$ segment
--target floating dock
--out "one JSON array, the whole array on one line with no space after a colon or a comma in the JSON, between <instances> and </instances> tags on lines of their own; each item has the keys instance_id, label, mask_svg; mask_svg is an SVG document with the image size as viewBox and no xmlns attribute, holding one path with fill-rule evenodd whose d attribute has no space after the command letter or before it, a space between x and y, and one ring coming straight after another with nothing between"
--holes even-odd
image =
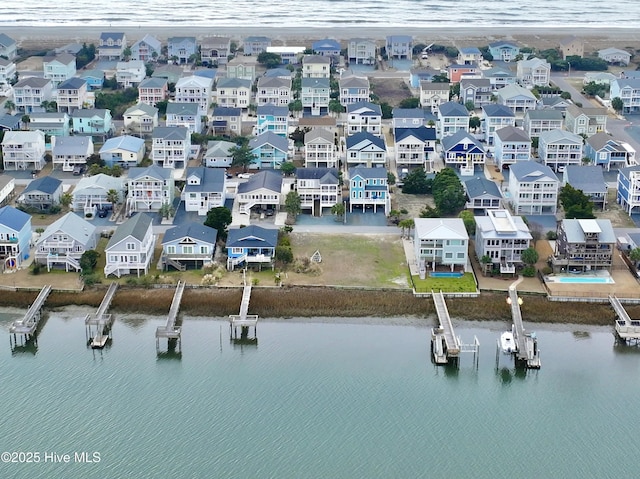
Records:
<instances>
[{"instance_id":1,"label":"floating dock","mask_svg":"<svg viewBox=\"0 0 640 479\"><path fill-rule=\"evenodd\" d=\"M155 334L156 338L156 348L159 352L160 338L166 338L168 342L168 348L171 349L172 344L176 345L179 352L181 345L181 327L177 325L178 315L182 297L186 283L180 280L177 284L165 326L158 327Z\"/></svg>"},{"instance_id":2,"label":"floating dock","mask_svg":"<svg viewBox=\"0 0 640 479\"><path fill-rule=\"evenodd\" d=\"M509 287L509 296L507 301L511 308L513 327L514 340L517 348L514 355L517 364L523 365L528 369L539 369L541 366L540 353L535 335L531 333L526 332L524 326L520 306L521 301L518 295L515 287Z\"/></svg>"},{"instance_id":3,"label":"floating dock","mask_svg":"<svg viewBox=\"0 0 640 479\"><path fill-rule=\"evenodd\" d=\"M615 328L616 334L621 341L631 344L638 344L640 341L640 321L636 320L632 320L618 298L614 295L609 295L609 301L614 310L617 317L615 323Z\"/></svg>"},{"instance_id":4,"label":"floating dock","mask_svg":"<svg viewBox=\"0 0 640 479\"><path fill-rule=\"evenodd\" d=\"M479 346L479 342L476 336L472 344L463 344L460 339L455 333L442 291L438 292L432 291L432 296L438 317L439 321L439 328L432 328L431 342L431 346L433 361L440 366L451 362L458 364L460 354L464 352L474 352L474 363L477 365Z\"/></svg>"},{"instance_id":5,"label":"floating dock","mask_svg":"<svg viewBox=\"0 0 640 479\"><path fill-rule=\"evenodd\" d=\"M92 349L100 349L104 348L111 336L112 325L116 318L110 314L106 314L109 308L118 287L118 283L112 282L109 287L96 313L92 315L87 315L85 319L85 325L87 342Z\"/></svg>"},{"instance_id":6,"label":"floating dock","mask_svg":"<svg viewBox=\"0 0 640 479\"><path fill-rule=\"evenodd\" d=\"M23 337L26 343L27 342L35 338L36 333L41 317L41 311L47 298L53 289L50 285L46 285L42 289L22 319L13 322L9 329L10 334L10 342L12 346L17 345L17 336L19 335Z\"/></svg>"}]
</instances>

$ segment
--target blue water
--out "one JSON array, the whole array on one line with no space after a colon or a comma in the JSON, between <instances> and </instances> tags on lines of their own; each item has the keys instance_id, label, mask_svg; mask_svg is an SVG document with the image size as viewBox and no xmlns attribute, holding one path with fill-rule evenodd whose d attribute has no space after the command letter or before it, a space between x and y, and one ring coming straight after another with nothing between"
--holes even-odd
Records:
<instances>
[{"instance_id":1,"label":"blue water","mask_svg":"<svg viewBox=\"0 0 640 479\"><path fill-rule=\"evenodd\" d=\"M458 278L463 276L464 274L463 273L451 272L431 272L430 271L429 276L434 277L454 277Z\"/></svg>"},{"instance_id":2,"label":"blue water","mask_svg":"<svg viewBox=\"0 0 640 479\"><path fill-rule=\"evenodd\" d=\"M555 282L564 283L583 283L608 284L612 284L616 282L612 278L608 277L564 277L556 276Z\"/></svg>"}]
</instances>

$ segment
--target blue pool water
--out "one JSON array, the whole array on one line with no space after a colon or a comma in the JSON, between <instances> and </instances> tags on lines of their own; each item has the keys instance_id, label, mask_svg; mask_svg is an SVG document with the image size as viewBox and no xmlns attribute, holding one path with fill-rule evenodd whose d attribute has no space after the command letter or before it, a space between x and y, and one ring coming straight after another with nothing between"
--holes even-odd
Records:
<instances>
[{"instance_id":1,"label":"blue pool water","mask_svg":"<svg viewBox=\"0 0 640 479\"><path fill-rule=\"evenodd\" d=\"M616 282L610 277L565 277L555 276L555 282L564 283L585 283L608 284L612 284Z\"/></svg>"},{"instance_id":2,"label":"blue pool water","mask_svg":"<svg viewBox=\"0 0 640 479\"><path fill-rule=\"evenodd\" d=\"M455 272L431 272L430 271L429 276L434 277L454 277L458 278L463 276L463 273Z\"/></svg>"}]
</instances>

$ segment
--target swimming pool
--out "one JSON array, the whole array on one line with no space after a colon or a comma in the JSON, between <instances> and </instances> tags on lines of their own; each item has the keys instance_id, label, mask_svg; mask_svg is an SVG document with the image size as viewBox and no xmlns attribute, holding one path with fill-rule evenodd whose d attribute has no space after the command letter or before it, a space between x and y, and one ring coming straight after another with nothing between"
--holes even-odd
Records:
<instances>
[{"instance_id":1,"label":"swimming pool","mask_svg":"<svg viewBox=\"0 0 640 479\"><path fill-rule=\"evenodd\" d=\"M429 275L431 277L451 277L458 278L462 277L465 273L455 272L430 272Z\"/></svg>"},{"instance_id":2,"label":"swimming pool","mask_svg":"<svg viewBox=\"0 0 640 479\"><path fill-rule=\"evenodd\" d=\"M578 284L613 284L616 282L609 276L561 276L558 275L554 276L548 276L544 278L548 282Z\"/></svg>"}]
</instances>

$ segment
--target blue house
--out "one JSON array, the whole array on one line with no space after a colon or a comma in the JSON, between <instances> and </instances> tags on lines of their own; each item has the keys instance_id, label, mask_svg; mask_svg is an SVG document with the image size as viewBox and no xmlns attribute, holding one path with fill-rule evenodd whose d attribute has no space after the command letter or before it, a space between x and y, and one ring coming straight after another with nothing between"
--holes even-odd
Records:
<instances>
[{"instance_id":1,"label":"blue house","mask_svg":"<svg viewBox=\"0 0 640 479\"><path fill-rule=\"evenodd\" d=\"M244 265L246 266L257 265L261 267L266 264L272 266L278 239L278 230L264 228L254 225L241 228L229 228L226 246L228 259L227 260L227 269L231 271L238 265Z\"/></svg>"},{"instance_id":2,"label":"blue house","mask_svg":"<svg viewBox=\"0 0 640 479\"><path fill-rule=\"evenodd\" d=\"M488 44L489 52L492 56L494 61L504 61L508 62L515 59L515 58L520 52L519 46L511 42L502 41L499 41Z\"/></svg>"},{"instance_id":3,"label":"blue house","mask_svg":"<svg viewBox=\"0 0 640 479\"><path fill-rule=\"evenodd\" d=\"M29 257L29 249L32 235L31 222L31 216L11 206L5 206L0 209L0 258L2 270L19 268L24 260Z\"/></svg>"},{"instance_id":4,"label":"blue house","mask_svg":"<svg viewBox=\"0 0 640 479\"><path fill-rule=\"evenodd\" d=\"M288 154L288 139L270 131L268 131L250 140L249 146L255 157L254 161L248 167L254 169L273 168L279 168L281 164L287 160Z\"/></svg>"},{"instance_id":5,"label":"blue house","mask_svg":"<svg viewBox=\"0 0 640 479\"><path fill-rule=\"evenodd\" d=\"M485 150L478 140L465 131L460 130L455 134L442 138L441 142L445 165L460 168L462 175L473 175L475 165L484 165L485 159Z\"/></svg>"},{"instance_id":6,"label":"blue house","mask_svg":"<svg viewBox=\"0 0 640 479\"><path fill-rule=\"evenodd\" d=\"M191 56L197 54L197 43L195 37L172 37L168 39L167 56L169 60L175 60L178 64L183 64L188 62Z\"/></svg>"},{"instance_id":7,"label":"blue house","mask_svg":"<svg viewBox=\"0 0 640 479\"><path fill-rule=\"evenodd\" d=\"M334 57L339 58L341 51L341 46L339 42L335 40L331 39L323 39L312 43L312 49L314 54L324 56Z\"/></svg>"},{"instance_id":8,"label":"blue house","mask_svg":"<svg viewBox=\"0 0 640 479\"><path fill-rule=\"evenodd\" d=\"M420 82L424 81L429 82L433 81L433 76L440 74L440 72L436 70L427 68L411 68L410 71L410 84L412 88L420 89Z\"/></svg>"},{"instance_id":9,"label":"blue house","mask_svg":"<svg viewBox=\"0 0 640 479\"><path fill-rule=\"evenodd\" d=\"M391 35L386 37L386 53L389 58L402 59L411 59L413 46L412 45L412 37L407 35Z\"/></svg>"},{"instance_id":10,"label":"blue house","mask_svg":"<svg viewBox=\"0 0 640 479\"><path fill-rule=\"evenodd\" d=\"M267 37L263 36L248 36L243 41L243 47L244 55L258 55L261 53L266 52L267 48L271 46L271 39Z\"/></svg>"},{"instance_id":11,"label":"blue house","mask_svg":"<svg viewBox=\"0 0 640 479\"><path fill-rule=\"evenodd\" d=\"M288 129L289 109L285 106L276 106L272 104L267 104L258 106L256 111L257 119L256 133L260 135L267 132L272 132L278 135L286 138L288 134Z\"/></svg>"},{"instance_id":12,"label":"blue house","mask_svg":"<svg viewBox=\"0 0 640 479\"><path fill-rule=\"evenodd\" d=\"M112 118L110 110L106 109L78 109L73 112L72 117L73 130L75 134L85 135L108 136L112 133Z\"/></svg>"},{"instance_id":13,"label":"blue house","mask_svg":"<svg viewBox=\"0 0 640 479\"><path fill-rule=\"evenodd\" d=\"M584 152L586 157L590 159L592 164L598 165L610 172L611 167L616 168L622 168L634 163L635 151L630 145L618 141L605 132L599 132L586 139Z\"/></svg>"},{"instance_id":14,"label":"blue house","mask_svg":"<svg viewBox=\"0 0 640 479\"><path fill-rule=\"evenodd\" d=\"M186 269L193 269L209 265L213 262L216 247L217 235L217 230L199 223L194 222L190 222L185 224L168 229L164 235L162 243L163 252L162 259L163 268L167 270L171 267L182 272Z\"/></svg>"},{"instance_id":15,"label":"blue house","mask_svg":"<svg viewBox=\"0 0 640 479\"><path fill-rule=\"evenodd\" d=\"M618 171L617 182L617 201L630 216L633 211L633 209L640 206L640 166L634 166L630 167L622 168Z\"/></svg>"},{"instance_id":16,"label":"blue house","mask_svg":"<svg viewBox=\"0 0 640 479\"><path fill-rule=\"evenodd\" d=\"M375 214L377 212L377 208L382 207L386 216L390 208L390 198L387 180L387 170L384 168L364 167L349 168L349 194L350 212L352 212L354 205L362 208L363 213L369 208L373 208Z\"/></svg>"},{"instance_id":17,"label":"blue house","mask_svg":"<svg viewBox=\"0 0 640 479\"><path fill-rule=\"evenodd\" d=\"M87 82L87 91L93 91L102 89L105 77L104 71L96 69L92 69L90 70L86 70L81 72L79 76Z\"/></svg>"}]
</instances>

